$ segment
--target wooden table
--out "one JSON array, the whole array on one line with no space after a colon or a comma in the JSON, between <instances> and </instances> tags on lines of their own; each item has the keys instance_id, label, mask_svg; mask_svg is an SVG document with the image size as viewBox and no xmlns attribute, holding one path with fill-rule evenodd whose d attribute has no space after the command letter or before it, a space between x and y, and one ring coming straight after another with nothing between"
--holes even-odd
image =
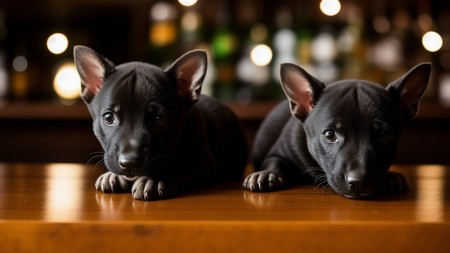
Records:
<instances>
[{"instance_id":1,"label":"wooden table","mask_svg":"<svg viewBox=\"0 0 450 253\"><path fill-rule=\"evenodd\" d=\"M392 169L402 172L410 179L412 191L404 195L386 196L371 200L351 200L311 186L302 186L274 193L253 193L241 190L239 181L181 195L174 199L152 202L133 201L131 194L105 194L94 190L93 183L102 170L89 165L67 164L0 164L0 252L97 252L255 252L450 252L450 166L431 165L415 166L396 166Z\"/></svg>"}]
</instances>

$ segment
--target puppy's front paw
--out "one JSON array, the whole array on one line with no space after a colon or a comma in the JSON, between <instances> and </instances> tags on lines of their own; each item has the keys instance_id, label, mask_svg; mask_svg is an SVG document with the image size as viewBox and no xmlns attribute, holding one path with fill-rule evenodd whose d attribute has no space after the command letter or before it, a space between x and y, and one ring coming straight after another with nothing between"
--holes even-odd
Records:
<instances>
[{"instance_id":1,"label":"puppy's front paw","mask_svg":"<svg viewBox=\"0 0 450 253\"><path fill-rule=\"evenodd\" d=\"M259 192L276 191L285 188L284 181L282 177L276 173L267 171L259 171L253 173L246 177L243 183L243 188L255 192Z\"/></svg>"},{"instance_id":2,"label":"puppy's front paw","mask_svg":"<svg viewBox=\"0 0 450 253\"><path fill-rule=\"evenodd\" d=\"M125 192L130 191L130 183L122 176L111 172L107 172L101 175L100 175L96 181L95 186L96 190L105 192L106 193L112 193Z\"/></svg>"},{"instance_id":3,"label":"puppy's front paw","mask_svg":"<svg viewBox=\"0 0 450 253\"><path fill-rule=\"evenodd\" d=\"M132 187L132 194L134 199L141 200L154 200L170 198L174 194L174 190L169 187L165 181L160 180L156 180L152 178L148 177L141 177L135 181Z\"/></svg>"},{"instance_id":4,"label":"puppy's front paw","mask_svg":"<svg viewBox=\"0 0 450 253\"><path fill-rule=\"evenodd\" d=\"M395 194L400 193L404 193L409 191L409 187L407 179L401 174L397 172L388 172L387 175L387 187L386 189L387 193L393 193Z\"/></svg>"}]
</instances>

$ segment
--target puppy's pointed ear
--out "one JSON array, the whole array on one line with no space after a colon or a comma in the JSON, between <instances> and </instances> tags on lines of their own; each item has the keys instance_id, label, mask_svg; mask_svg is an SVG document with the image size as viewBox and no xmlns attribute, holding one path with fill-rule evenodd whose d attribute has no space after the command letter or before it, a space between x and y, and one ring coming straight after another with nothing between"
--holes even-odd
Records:
<instances>
[{"instance_id":1,"label":"puppy's pointed ear","mask_svg":"<svg viewBox=\"0 0 450 253\"><path fill-rule=\"evenodd\" d=\"M194 104L199 99L203 82L207 71L207 55L205 51L199 50L194 50L187 53L175 60L173 64L168 67L164 72L168 75L170 79L175 81L177 85L178 94L190 105Z\"/></svg>"},{"instance_id":2,"label":"puppy's pointed ear","mask_svg":"<svg viewBox=\"0 0 450 253\"><path fill-rule=\"evenodd\" d=\"M281 64L280 72L281 80L281 85L289 101L292 114L301 120L304 121L309 114L320 97L325 87L324 84L316 79L299 66L289 63Z\"/></svg>"},{"instance_id":3,"label":"puppy's pointed ear","mask_svg":"<svg viewBox=\"0 0 450 253\"><path fill-rule=\"evenodd\" d=\"M405 120L409 121L413 119L417 115L420 100L428 84L431 73L431 63L423 63L416 66L409 71L404 75L387 86L387 90L391 92L396 100L398 100L399 106L400 111Z\"/></svg>"},{"instance_id":4,"label":"puppy's pointed ear","mask_svg":"<svg viewBox=\"0 0 450 253\"><path fill-rule=\"evenodd\" d=\"M106 76L115 71L115 65L110 61L93 50L87 47L83 46L75 46L73 54L74 54L74 60L76 67L81 79L81 90L82 92L81 97L88 105L91 101L97 94L102 87Z\"/></svg>"}]
</instances>

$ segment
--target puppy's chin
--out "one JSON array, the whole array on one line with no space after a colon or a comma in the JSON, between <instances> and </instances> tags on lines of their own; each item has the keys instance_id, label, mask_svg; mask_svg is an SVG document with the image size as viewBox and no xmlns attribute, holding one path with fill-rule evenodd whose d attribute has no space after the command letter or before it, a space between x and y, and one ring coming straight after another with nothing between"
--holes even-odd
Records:
<instances>
[{"instance_id":1,"label":"puppy's chin","mask_svg":"<svg viewBox=\"0 0 450 253\"><path fill-rule=\"evenodd\" d=\"M364 193L354 193L350 194L343 194L344 197L351 199L368 199L374 196L374 194Z\"/></svg>"},{"instance_id":2,"label":"puppy's chin","mask_svg":"<svg viewBox=\"0 0 450 253\"><path fill-rule=\"evenodd\" d=\"M136 181L139 177L140 179L140 176L124 176L126 175L122 176L128 181L134 181L132 182Z\"/></svg>"},{"instance_id":3,"label":"puppy's chin","mask_svg":"<svg viewBox=\"0 0 450 253\"><path fill-rule=\"evenodd\" d=\"M110 162L109 162L105 160L105 164L108 170L111 172L121 176L128 181L134 181L143 176L145 174L140 172L142 171L138 169L131 171L130 170L127 174L118 164Z\"/></svg>"},{"instance_id":4,"label":"puppy's chin","mask_svg":"<svg viewBox=\"0 0 450 253\"><path fill-rule=\"evenodd\" d=\"M350 199L367 199L371 198L377 194L377 190L375 185L371 184L367 184L364 190L351 190L349 186L345 183L340 181L341 182L337 182L332 180L328 180L328 183L335 192L340 195Z\"/></svg>"},{"instance_id":5,"label":"puppy's chin","mask_svg":"<svg viewBox=\"0 0 450 253\"><path fill-rule=\"evenodd\" d=\"M129 181L134 181L143 176L145 176L145 175L142 170L141 170L137 168L136 169L127 173L123 171L120 171L120 173L116 173L122 176L124 178Z\"/></svg>"}]
</instances>

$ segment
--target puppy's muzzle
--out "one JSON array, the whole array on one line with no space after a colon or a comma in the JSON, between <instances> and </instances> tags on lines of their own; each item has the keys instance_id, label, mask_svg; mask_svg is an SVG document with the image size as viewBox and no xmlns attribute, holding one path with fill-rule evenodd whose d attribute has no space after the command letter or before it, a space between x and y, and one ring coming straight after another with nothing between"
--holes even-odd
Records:
<instances>
[{"instance_id":1,"label":"puppy's muzzle","mask_svg":"<svg viewBox=\"0 0 450 253\"><path fill-rule=\"evenodd\" d=\"M346 175L345 176L345 182L347 186L348 194L345 194L346 197L351 198L365 198L370 197L373 193L373 187L371 184L372 181L368 175L350 172Z\"/></svg>"},{"instance_id":2,"label":"puppy's muzzle","mask_svg":"<svg viewBox=\"0 0 450 253\"><path fill-rule=\"evenodd\" d=\"M125 172L129 171L130 172L135 168L136 168L138 163L136 158L132 158L125 156L120 155L118 161L119 165L124 171ZM126 172L125 174L127 174Z\"/></svg>"},{"instance_id":3,"label":"puppy's muzzle","mask_svg":"<svg viewBox=\"0 0 450 253\"><path fill-rule=\"evenodd\" d=\"M347 183L348 189L352 192L357 192L355 193L364 192L365 189L367 185L367 180L363 179L365 178L360 178L356 177L346 176L345 178Z\"/></svg>"},{"instance_id":4,"label":"puppy's muzzle","mask_svg":"<svg viewBox=\"0 0 450 253\"><path fill-rule=\"evenodd\" d=\"M118 154L118 163L123 172L126 176L131 176L135 174L142 162L139 146L137 142L132 140L130 140L130 141L119 147Z\"/></svg>"}]
</instances>

